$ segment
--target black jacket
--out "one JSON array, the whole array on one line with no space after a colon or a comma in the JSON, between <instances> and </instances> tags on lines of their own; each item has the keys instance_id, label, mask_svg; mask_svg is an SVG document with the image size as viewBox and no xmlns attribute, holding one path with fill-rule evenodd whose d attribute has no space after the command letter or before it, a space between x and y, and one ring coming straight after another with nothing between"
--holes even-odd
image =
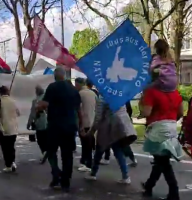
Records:
<instances>
[{"instance_id":1,"label":"black jacket","mask_svg":"<svg viewBox=\"0 0 192 200\"><path fill-rule=\"evenodd\" d=\"M132 116L132 112L133 113L130 101L126 103L127 114L128 113L131 119Z\"/></svg>"}]
</instances>

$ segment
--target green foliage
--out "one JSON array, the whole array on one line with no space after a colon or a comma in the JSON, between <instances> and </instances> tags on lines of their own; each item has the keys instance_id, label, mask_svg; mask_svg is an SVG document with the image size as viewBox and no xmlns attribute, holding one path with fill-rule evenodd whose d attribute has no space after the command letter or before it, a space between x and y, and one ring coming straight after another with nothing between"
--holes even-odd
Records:
<instances>
[{"instance_id":1,"label":"green foliage","mask_svg":"<svg viewBox=\"0 0 192 200\"><path fill-rule=\"evenodd\" d=\"M186 86L180 85L178 88L179 92L181 95L184 101L189 101L192 96L192 86Z\"/></svg>"},{"instance_id":2,"label":"green foliage","mask_svg":"<svg viewBox=\"0 0 192 200\"><path fill-rule=\"evenodd\" d=\"M97 45L98 45L100 41L99 38L99 34L97 30L93 29L91 29L87 28L82 31L76 31L73 37L72 45L69 50L72 54L76 55L77 58L81 58L82 57L87 53L93 48Z\"/></svg>"},{"instance_id":3,"label":"green foliage","mask_svg":"<svg viewBox=\"0 0 192 200\"><path fill-rule=\"evenodd\" d=\"M131 104L133 112L132 116L135 118L137 118L139 116L140 112L139 110L138 101L132 101Z\"/></svg>"},{"instance_id":4,"label":"green foliage","mask_svg":"<svg viewBox=\"0 0 192 200\"><path fill-rule=\"evenodd\" d=\"M180 85L178 88L178 90L183 99L184 103L183 101L184 111L184 115L188 114L187 113L188 107L188 103L190 99L192 96L192 86L188 86Z\"/></svg>"}]
</instances>

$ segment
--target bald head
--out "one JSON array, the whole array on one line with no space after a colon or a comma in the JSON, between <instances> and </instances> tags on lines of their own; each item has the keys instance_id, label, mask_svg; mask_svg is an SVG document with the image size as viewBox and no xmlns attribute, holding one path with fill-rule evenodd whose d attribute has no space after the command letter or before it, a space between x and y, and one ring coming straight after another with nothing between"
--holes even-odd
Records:
<instances>
[{"instance_id":1,"label":"bald head","mask_svg":"<svg viewBox=\"0 0 192 200\"><path fill-rule=\"evenodd\" d=\"M60 81L64 80L65 74L65 70L61 67L57 67L54 72L54 76L56 81Z\"/></svg>"}]
</instances>

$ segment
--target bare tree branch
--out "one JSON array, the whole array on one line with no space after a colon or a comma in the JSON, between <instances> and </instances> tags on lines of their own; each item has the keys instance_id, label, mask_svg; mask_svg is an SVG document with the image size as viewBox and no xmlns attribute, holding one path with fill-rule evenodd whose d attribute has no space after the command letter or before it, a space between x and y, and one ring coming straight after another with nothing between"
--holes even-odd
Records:
<instances>
[{"instance_id":1,"label":"bare tree branch","mask_svg":"<svg viewBox=\"0 0 192 200\"><path fill-rule=\"evenodd\" d=\"M183 2L189 1L187 0L181 0L183 1L179 1L177 4L176 2L174 6L172 6L172 8L166 13L168 14L165 14L162 18L158 20L154 23L152 28L154 28L161 23L166 19L174 12L178 5L179 4Z\"/></svg>"},{"instance_id":2,"label":"bare tree branch","mask_svg":"<svg viewBox=\"0 0 192 200\"><path fill-rule=\"evenodd\" d=\"M14 12L12 7L11 6L12 6L15 5L11 3L11 5L9 3L7 0L2 0L2 1L5 5L8 10L13 14Z\"/></svg>"},{"instance_id":3,"label":"bare tree branch","mask_svg":"<svg viewBox=\"0 0 192 200\"><path fill-rule=\"evenodd\" d=\"M105 15L107 14L102 13L97 9L92 6L89 2L88 0L82 0L87 6L87 7L99 16L104 19L110 31L111 29L111 32L114 28L114 27L109 18L109 16Z\"/></svg>"},{"instance_id":4,"label":"bare tree branch","mask_svg":"<svg viewBox=\"0 0 192 200\"><path fill-rule=\"evenodd\" d=\"M28 32L33 29L32 26L31 21L34 16L32 12L35 8L38 8L40 14L41 13L42 14L42 18L43 22L45 20L45 16L48 10L52 8L56 3L60 1L61 0L42 0L41 2L38 0L32 1L34 0L2 0L7 9L12 13L14 20L14 24L15 28L17 45L17 49L19 57L19 67L22 72L29 74L31 71L35 62L36 58L36 53L32 52L31 53L30 58L26 64L23 56L22 39L22 35L20 25L20 21L18 11L18 5L20 5L24 20L24 24L26 27Z\"/></svg>"},{"instance_id":5,"label":"bare tree branch","mask_svg":"<svg viewBox=\"0 0 192 200\"><path fill-rule=\"evenodd\" d=\"M132 15L137 15L144 18L144 15L143 14L138 12L133 11L129 13L123 13L119 15L115 16L118 18L125 16L126 16L129 15L127 16Z\"/></svg>"},{"instance_id":6,"label":"bare tree branch","mask_svg":"<svg viewBox=\"0 0 192 200\"><path fill-rule=\"evenodd\" d=\"M88 19L86 18L84 14L81 10L78 4L77 0L76 1L76 7L82 17L87 23L90 29L91 27L91 26Z\"/></svg>"},{"instance_id":7,"label":"bare tree branch","mask_svg":"<svg viewBox=\"0 0 192 200\"><path fill-rule=\"evenodd\" d=\"M188 13L188 12L192 10L192 2L184 11L184 18Z\"/></svg>"},{"instance_id":8,"label":"bare tree branch","mask_svg":"<svg viewBox=\"0 0 192 200\"><path fill-rule=\"evenodd\" d=\"M148 23L149 25L150 21L149 16L149 11L148 6L149 8L148 3L149 5L149 0L140 0L141 2L143 11L144 17Z\"/></svg>"}]
</instances>

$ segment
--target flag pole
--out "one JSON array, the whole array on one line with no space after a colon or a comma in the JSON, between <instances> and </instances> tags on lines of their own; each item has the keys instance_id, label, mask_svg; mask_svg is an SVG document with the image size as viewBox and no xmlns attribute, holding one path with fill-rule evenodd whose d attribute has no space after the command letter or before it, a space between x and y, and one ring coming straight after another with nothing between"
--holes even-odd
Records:
<instances>
[{"instance_id":1,"label":"flag pole","mask_svg":"<svg viewBox=\"0 0 192 200\"><path fill-rule=\"evenodd\" d=\"M64 0L59 1L61 2L61 6L60 4L61 8L61 42L63 46L65 45L64 32L64 17L63 19L64 11ZM66 70L65 74L67 79L71 79L71 69L67 69L69 70Z\"/></svg>"},{"instance_id":2,"label":"flag pole","mask_svg":"<svg viewBox=\"0 0 192 200\"><path fill-rule=\"evenodd\" d=\"M64 21L63 17L64 11L64 7L63 9L64 4L63 0L61 0L61 42L64 47Z\"/></svg>"},{"instance_id":3,"label":"flag pole","mask_svg":"<svg viewBox=\"0 0 192 200\"><path fill-rule=\"evenodd\" d=\"M15 68L13 75L12 81L10 87L10 91L11 91L13 84L17 71L18 68L21 55L19 55L18 58ZM27 31L24 38L22 45L23 46L25 40L28 34L28 31Z\"/></svg>"}]
</instances>

